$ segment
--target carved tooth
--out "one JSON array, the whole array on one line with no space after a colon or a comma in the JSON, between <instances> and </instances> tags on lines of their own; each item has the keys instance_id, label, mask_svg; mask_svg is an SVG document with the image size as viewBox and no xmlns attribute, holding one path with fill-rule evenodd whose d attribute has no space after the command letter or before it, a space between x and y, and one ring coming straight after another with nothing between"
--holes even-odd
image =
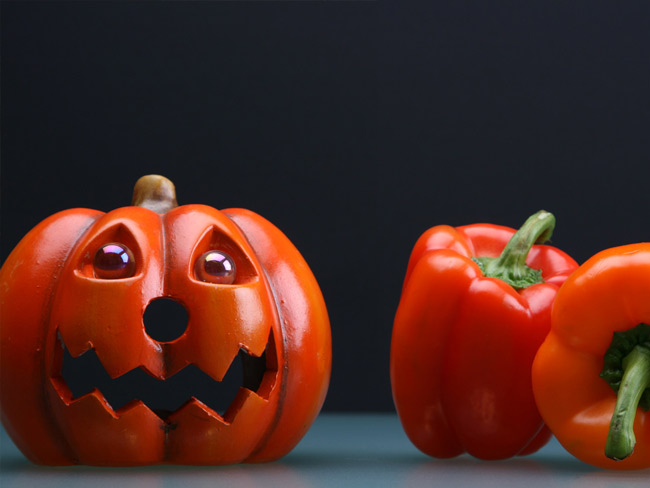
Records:
<instances>
[{"instance_id":1,"label":"carved tooth","mask_svg":"<svg viewBox=\"0 0 650 488\"><path fill-rule=\"evenodd\" d=\"M225 421L229 423L233 422L239 412L244 409L245 404L252 398L252 403L257 403L262 402L267 403L267 401L256 393L246 388L241 387L239 390L235 398L230 405L224 415Z\"/></svg>"},{"instance_id":2,"label":"carved tooth","mask_svg":"<svg viewBox=\"0 0 650 488\"><path fill-rule=\"evenodd\" d=\"M116 412L116 416L119 417L130 415L133 412L139 410L147 411L153 415L155 414L145 403L138 399L134 399L125 405L120 408Z\"/></svg>"},{"instance_id":3,"label":"carved tooth","mask_svg":"<svg viewBox=\"0 0 650 488\"><path fill-rule=\"evenodd\" d=\"M163 358L159 351L156 350L155 344L143 343L139 353L132 351L127 352L113 346L106 348L95 347L95 351L102 365L111 378L115 379L136 368L141 367L145 368L152 376L159 378L165 378Z\"/></svg>"},{"instance_id":4,"label":"carved tooth","mask_svg":"<svg viewBox=\"0 0 650 488\"><path fill-rule=\"evenodd\" d=\"M223 417L193 396L191 399L169 416L168 423L174 424L175 423L182 423L187 418L191 418L208 421L216 421L224 425L228 424Z\"/></svg>"},{"instance_id":5,"label":"carved tooth","mask_svg":"<svg viewBox=\"0 0 650 488\"><path fill-rule=\"evenodd\" d=\"M67 350L71 356L76 358L82 355L89 350L93 348L93 345L91 341L82 341L68 340L64 340L63 335L59 329L57 332L57 340L61 347Z\"/></svg>"},{"instance_id":6,"label":"carved tooth","mask_svg":"<svg viewBox=\"0 0 650 488\"><path fill-rule=\"evenodd\" d=\"M269 331L264 335L258 336L264 338L246 343L240 343L240 348L244 350L248 355L256 357L261 357L266 350L269 343L269 336L273 333L271 328L269 326Z\"/></svg>"},{"instance_id":7,"label":"carved tooth","mask_svg":"<svg viewBox=\"0 0 650 488\"><path fill-rule=\"evenodd\" d=\"M63 378L57 376L50 379L52 386L61 400L62 400L68 405L73 401L73 395L67 384Z\"/></svg>"},{"instance_id":8,"label":"carved tooth","mask_svg":"<svg viewBox=\"0 0 650 488\"><path fill-rule=\"evenodd\" d=\"M87 415L90 419L99 411L103 411L115 418L119 418L110 404L105 398L99 389L95 388L90 392L76 399L72 399L71 401L66 401L66 404L73 409L80 412L80 415Z\"/></svg>"},{"instance_id":9,"label":"carved tooth","mask_svg":"<svg viewBox=\"0 0 650 488\"><path fill-rule=\"evenodd\" d=\"M229 346L221 344L221 346L211 350L203 347L197 351L195 357L192 362L204 372L216 381L221 382L229 370L233 361L240 351L238 345Z\"/></svg>"}]
</instances>

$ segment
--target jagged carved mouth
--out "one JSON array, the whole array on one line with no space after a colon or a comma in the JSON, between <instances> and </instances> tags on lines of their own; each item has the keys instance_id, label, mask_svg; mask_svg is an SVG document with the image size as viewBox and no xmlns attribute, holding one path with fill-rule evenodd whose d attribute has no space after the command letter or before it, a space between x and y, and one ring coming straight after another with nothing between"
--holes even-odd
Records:
<instances>
[{"instance_id":1,"label":"jagged carved mouth","mask_svg":"<svg viewBox=\"0 0 650 488\"><path fill-rule=\"evenodd\" d=\"M269 352L274 346L273 335L271 331L265 352L259 357L251 356L243 348L235 357L222 381L215 380L191 363L172 376L163 380L154 377L141 368L136 368L116 378L111 378L102 365L94 350L90 349L76 358L71 355L60 337L58 339L62 346L61 373L51 379L61 398L71 403L81 400L97 391L101 394L106 405L111 408L116 415L137 403L142 403L164 421L174 413L182 409L188 403L197 401L214 412L216 418L230 423L241 404L235 400L248 389L266 400L275 380L277 365L274 351Z\"/></svg>"}]
</instances>

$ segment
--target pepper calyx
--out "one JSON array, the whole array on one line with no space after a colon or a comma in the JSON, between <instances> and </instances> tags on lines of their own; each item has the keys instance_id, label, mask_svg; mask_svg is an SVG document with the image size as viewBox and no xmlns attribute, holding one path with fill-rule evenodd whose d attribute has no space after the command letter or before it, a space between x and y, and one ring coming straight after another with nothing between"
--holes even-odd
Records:
<instances>
[{"instance_id":1,"label":"pepper calyx","mask_svg":"<svg viewBox=\"0 0 650 488\"><path fill-rule=\"evenodd\" d=\"M637 326L624 332L615 332L611 345L604 357L604 366L600 376L612 387L617 394L617 400L611 421L605 448L605 456L619 462L633 453L636 440L633 427L638 406L647 412L650 408L650 325L642 323Z\"/></svg>"},{"instance_id":2,"label":"pepper calyx","mask_svg":"<svg viewBox=\"0 0 650 488\"><path fill-rule=\"evenodd\" d=\"M615 392L618 393L625 371L623 363L625 358L631 353L636 346L641 346L650 350L650 325L641 323L635 327L621 332L614 332L611 344L604 356L604 362L600 377L604 379ZM643 392L638 405L645 411L650 411L650 387Z\"/></svg>"},{"instance_id":3,"label":"pepper calyx","mask_svg":"<svg viewBox=\"0 0 650 488\"><path fill-rule=\"evenodd\" d=\"M526 264L526 260L533 245L543 243L549 240L555 227L555 217L547 211L542 210L529 217L519 230L512 236L499 257L473 257L472 259L479 267L486 277L498 278L516 289L522 289L543 282L541 270L533 269Z\"/></svg>"}]
</instances>

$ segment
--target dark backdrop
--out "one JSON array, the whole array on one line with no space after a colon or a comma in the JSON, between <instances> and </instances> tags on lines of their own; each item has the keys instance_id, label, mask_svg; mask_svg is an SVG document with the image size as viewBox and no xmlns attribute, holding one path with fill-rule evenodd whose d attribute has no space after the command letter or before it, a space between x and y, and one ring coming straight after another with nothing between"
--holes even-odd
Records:
<instances>
[{"instance_id":1,"label":"dark backdrop","mask_svg":"<svg viewBox=\"0 0 650 488\"><path fill-rule=\"evenodd\" d=\"M333 337L333 373L326 410L392 410L388 372L390 334L408 256L417 237L431 225L488 222L516 226L540 207L554 212L558 221L553 242L581 261L603 248L648 239L650 124L650 10L647 2L578 1L574 2L422 2L418 5L384 1L280 2L2 2L2 260L29 229L55 211L78 206L107 210L129 204L132 185L143 173L163 173L176 182L180 203L204 203L220 208L242 206L262 214L284 231L305 256L320 284L329 308Z\"/></svg>"}]
</instances>

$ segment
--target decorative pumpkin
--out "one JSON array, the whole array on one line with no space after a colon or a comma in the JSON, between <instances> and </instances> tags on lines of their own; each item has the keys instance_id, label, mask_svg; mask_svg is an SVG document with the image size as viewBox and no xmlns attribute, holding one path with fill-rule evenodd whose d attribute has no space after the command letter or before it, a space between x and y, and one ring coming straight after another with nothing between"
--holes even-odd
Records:
<instances>
[{"instance_id":1,"label":"decorative pumpkin","mask_svg":"<svg viewBox=\"0 0 650 488\"><path fill-rule=\"evenodd\" d=\"M300 253L276 227L252 211L240 209L217 210L205 205L177 206L173 183L159 175L148 175L136 182L133 205L105 213L87 209L70 209L51 216L28 233L11 253L0 271L0 404L3 424L18 447L34 463L51 465L82 464L115 466L158 464L223 464L271 461L289 452L303 436L321 409L327 389L331 366L331 338L326 308L317 283ZM65 356L77 357L93 352L113 382L135 370L147 372L159 386L166 386L188 366L200 369L218 387L236 357L240 356L244 380L223 416L193 396L174 412L161 412L137 398L115 410L98 388L76 397L61 372ZM143 318L146 308L163 296L184 306L189 318L184 331L174 340L157 340L148 334Z\"/></svg>"}]
</instances>

